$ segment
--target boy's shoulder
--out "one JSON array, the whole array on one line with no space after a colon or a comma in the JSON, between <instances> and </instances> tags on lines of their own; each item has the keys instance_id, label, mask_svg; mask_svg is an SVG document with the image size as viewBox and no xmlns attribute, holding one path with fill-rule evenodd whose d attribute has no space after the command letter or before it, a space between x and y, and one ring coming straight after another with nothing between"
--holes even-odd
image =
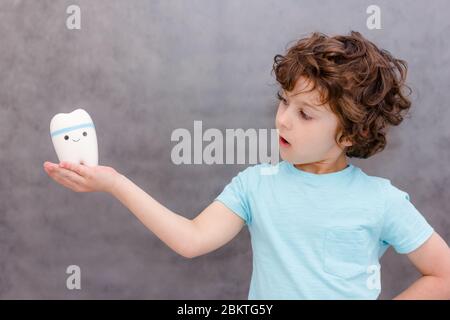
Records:
<instances>
[{"instance_id":1,"label":"boy's shoulder","mask_svg":"<svg viewBox=\"0 0 450 320\"><path fill-rule=\"evenodd\" d=\"M370 181L377 186L380 196L382 196L386 202L394 201L397 199L403 199L410 200L410 197L407 191L401 189L394 184L393 184L391 180L387 178L379 176L375 176L369 175L363 172L362 173L367 181Z\"/></svg>"}]
</instances>

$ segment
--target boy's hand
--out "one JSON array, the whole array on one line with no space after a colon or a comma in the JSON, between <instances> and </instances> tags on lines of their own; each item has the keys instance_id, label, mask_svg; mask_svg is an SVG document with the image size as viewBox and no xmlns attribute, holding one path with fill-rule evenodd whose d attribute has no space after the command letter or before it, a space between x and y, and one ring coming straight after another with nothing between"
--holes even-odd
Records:
<instances>
[{"instance_id":1,"label":"boy's hand","mask_svg":"<svg viewBox=\"0 0 450 320\"><path fill-rule=\"evenodd\" d=\"M72 163L64 161L58 164L46 161L44 164L44 169L49 176L58 183L76 192L91 192L98 191L111 193L114 188L115 182L121 176L114 168L106 166L90 166Z\"/></svg>"}]
</instances>

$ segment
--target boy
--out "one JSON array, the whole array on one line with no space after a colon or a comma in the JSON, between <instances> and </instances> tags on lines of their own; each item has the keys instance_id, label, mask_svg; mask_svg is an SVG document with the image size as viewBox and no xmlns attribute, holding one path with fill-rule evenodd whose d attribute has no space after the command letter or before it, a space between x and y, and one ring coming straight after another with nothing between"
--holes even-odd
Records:
<instances>
[{"instance_id":1,"label":"boy","mask_svg":"<svg viewBox=\"0 0 450 320\"><path fill-rule=\"evenodd\" d=\"M275 55L273 69L281 88L277 95L280 100L275 121L279 134L281 162L275 175L262 175L260 170L270 164L250 166L234 177L217 198L192 221L171 211L159 203L123 175L110 167L102 166L91 167L63 162L59 164L44 163L45 170L55 181L77 192L105 191L112 194L140 219L150 230L172 249L184 257L192 258L215 250L230 241L246 224L250 231L253 253L253 271L248 299L376 299L381 291L379 280L372 275L380 270L379 259L391 244L398 253L406 254L423 276L395 298L400 299L450 299L450 251L447 245L411 203L408 194L392 185L388 179L366 175L361 169L347 162L347 157L367 158L384 149L386 142L386 126L400 124L411 103L402 92L407 71L406 62L395 58L387 51L381 50L356 31L347 36L329 37L318 32L301 39L283 55Z\"/></svg>"}]
</instances>

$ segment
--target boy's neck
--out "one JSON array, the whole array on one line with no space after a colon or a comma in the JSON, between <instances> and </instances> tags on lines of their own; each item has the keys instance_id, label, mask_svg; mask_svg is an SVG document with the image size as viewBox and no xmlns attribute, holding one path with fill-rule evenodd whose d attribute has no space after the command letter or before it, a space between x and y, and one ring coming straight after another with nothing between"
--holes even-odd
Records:
<instances>
[{"instance_id":1,"label":"boy's neck","mask_svg":"<svg viewBox=\"0 0 450 320\"><path fill-rule=\"evenodd\" d=\"M335 172L340 171L344 169L348 166L348 162L346 157L343 152L338 158L333 160L329 160L329 159L317 162L302 164L293 164L298 169L307 172L317 174L322 174Z\"/></svg>"}]
</instances>

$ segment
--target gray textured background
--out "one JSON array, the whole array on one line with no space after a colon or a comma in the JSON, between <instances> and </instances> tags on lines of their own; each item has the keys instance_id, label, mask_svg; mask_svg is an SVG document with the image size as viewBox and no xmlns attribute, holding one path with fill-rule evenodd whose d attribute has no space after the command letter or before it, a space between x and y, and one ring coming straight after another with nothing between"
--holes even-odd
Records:
<instances>
[{"instance_id":1,"label":"gray textured background","mask_svg":"<svg viewBox=\"0 0 450 320\"><path fill-rule=\"evenodd\" d=\"M82 107L88 110L96 123L101 164L115 167L172 210L190 218L195 217L245 165L174 165L169 158L174 143L169 140L175 128L193 129L193 120L203 120L203 128L274 128L276 84L270 73L273 55L283 52L289 42L316 30L330 34L347 33L351 29L360 31L371 40L409 63L409 84L414 89L412 117L391 131L387 150L367 160L350 160L369 174L388 178L411 195L411 200L444 238L450 241L448 192L450 151L450 113L447 103L450 99L449 40L449 1L376 1L382 10L382 30L367 30L365 10L373 1L287 1L235 0L73 1L23 1L1 0L0 6L0 299L147 298L151 299L246 298L251 274L251 251L248 232L245 228L233 241L213 253L191 260L178 256L150 232L114 198L100 193L85 194L75 193L54 183L41 168L45 160L57 161L49 135L49 121L54 114ZM382 261L383 300L391 298L419 276L406 258L389 249ZM81 5L82 30L72 32L65 27L66 9L69 4ZM66 266L78 264L82 271L82 290L68 291L65 286Z\"/></svg>"}]
</instances>

